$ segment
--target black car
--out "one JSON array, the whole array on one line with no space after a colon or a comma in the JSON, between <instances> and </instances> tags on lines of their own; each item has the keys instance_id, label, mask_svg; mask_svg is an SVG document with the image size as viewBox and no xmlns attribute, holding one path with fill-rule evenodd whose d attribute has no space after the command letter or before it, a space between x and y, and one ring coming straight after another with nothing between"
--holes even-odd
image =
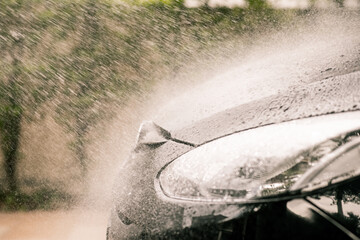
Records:
<instances>
[{"instance_id":1,"label":"black car","mask_svg":"<svg viewBox=\"0 0 360 240\"><path fill-rule=\"evenodd\" d=\"M293 87L280 93L223 110L181 128L169 131L152 122L144 122L140 128L136 146L117 177L114 190L114 205L111 213L107 234L107 240L124 239L316 239L360 239L360 67L358 55L351 66L340 70L330 76L319 77L305 84Z\"/></svg>"}]
</instances>

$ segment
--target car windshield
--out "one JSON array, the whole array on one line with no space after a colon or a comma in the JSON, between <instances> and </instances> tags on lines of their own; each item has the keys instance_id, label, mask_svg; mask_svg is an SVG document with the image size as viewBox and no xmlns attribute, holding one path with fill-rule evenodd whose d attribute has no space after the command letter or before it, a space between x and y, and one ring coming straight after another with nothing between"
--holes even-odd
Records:
<instances>
[{"instance_id":1,"label":"car windshield","mask_svg":"<svg viewBox=\"0 0 360 240\"><path fill-rule=\"evenodd\" d=\"M159 184L164 194L169 197L186 200L244 202L254 199L276 196L290 190L296 181L300 179L310 169L320 164L325 156L359 135L360 124L359 120L360 112L352 112L350 113L334 114L297 120L256 128L227 136L203 145L183 155L166 166L158 175ZM330 177L324 173L335 170L337 166L327 165L326 170L321 172L314 180L320 182ZM340 175L347 173L350 169L344 168ZM354 169L360 165L352 162ZM343 158L342 163L353 156ZM331 173L333 177L340 174Z\"/></svg>"},{"instance_id":2,"label":"car windshield","mask_svg":"<svg viewBox=\"0 0 360 240\"><path fill-rule=\"evenodd\" d=\"M296 184L294 184L291 190L295 191L300 190L306 192L342 181L351 178L351 177L360 175L360 131L349 133L341 142L343 145L327 156L322 159L321 163L320 163L305 174L302 177Z\"/></svg>"}]
</instances>

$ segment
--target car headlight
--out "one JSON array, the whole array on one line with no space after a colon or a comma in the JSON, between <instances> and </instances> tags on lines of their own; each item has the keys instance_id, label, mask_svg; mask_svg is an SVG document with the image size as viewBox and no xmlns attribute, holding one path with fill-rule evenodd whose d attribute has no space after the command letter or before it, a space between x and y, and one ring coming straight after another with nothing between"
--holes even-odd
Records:
<instances>
[{"instance_id":1,"label":"car headlight","mask_svg":"<svg viewBox=\"0 0 360 240\"><path fill-rule=\"evenodd\" d=\"M233 134L207 143L183 155L166 165L159 173L157 179L161 191L168 197L183 200L187 200L239 202L245 202L251 199L275 196L290 189L293 185L307 170L320 162L323 156L333 151L346 140L345 134L360 128L360 112L352 112L314 117L265 126Z\"/></svg>"}]
</instances>

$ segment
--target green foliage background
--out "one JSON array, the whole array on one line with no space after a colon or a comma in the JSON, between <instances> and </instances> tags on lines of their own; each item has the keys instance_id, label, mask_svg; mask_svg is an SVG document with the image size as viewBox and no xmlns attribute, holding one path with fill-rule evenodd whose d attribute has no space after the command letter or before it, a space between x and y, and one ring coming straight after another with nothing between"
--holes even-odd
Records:
<instances>
[{"instance_id":1,"label":"green foliage background","mask_svg":"<svg viewBox=\"0 0 360 240\"><path fill-rule=\"evenodd\" d=\"M293 16L299 13L291 10L273 10L265 2L258 0L251 0L247 9L210 8L206 6L192 9L184 7L183 2L174 0L156 1L67 0L60 1L51 0L1 0L0 5L0 129L2 151L5 157L9 188L2 191L2 196L20 196L16 180L16 164L18 156L18 143L21 136L21 121L34 121L34 116L45 114L40 106L47 104L46 111L53 111L58 122L76 137L71 147L86 176L87 158L84 148L88 141L87 136L90 127L95 126L98 121L111 115L107 110L107 106L114 104L121 106L132 96L148 92L157 80L176 71L189 62L195 54L205 52L223 42L244 34L250 34L283 25Z\"/></svg>"}]
</instances>

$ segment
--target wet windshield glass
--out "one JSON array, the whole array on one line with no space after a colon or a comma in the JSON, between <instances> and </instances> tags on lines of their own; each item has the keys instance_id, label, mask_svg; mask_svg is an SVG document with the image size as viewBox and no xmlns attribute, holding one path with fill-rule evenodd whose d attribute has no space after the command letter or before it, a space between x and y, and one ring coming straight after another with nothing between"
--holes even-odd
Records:
<instances>
[{"instance_id":1,"label":"wet windshield glass","mask_svg":"<svg viewBox=\"0 0 360 240\"><path fill-rule=\"evenodd\" d=\"M350 134L339 143L343 145L327 156L323 158L321 163L320 163L309 171L293 186L293 190L300 190L304 192L308 192L314 189L324 188L329 185L343 181L348 179L352 177L360 175L360 131L357 131Z\"/></svg>"},{"instance_id":2,"label":"wet windshield glass","mask_svg":"<svg viewBox=\"0 0 360 240\"><path fill-rule=\"evenodd\" d=\"M326 181L332 181L334 182L343 177L356 174L359 171L358 167L360 164L360 147L358 144L356 147L350 150L342 155L329 165L322 170L314 179L313 181L314 183Z\"/></svg>"},{"instance_id":3,"label":"wet windshield glass","mask_svg":"<svg viewBox=\"0 0 360 240\"><path fill-rule=\"evenodd\" d=\"M335 114L298 120L261 127L238 133L210 142L189 152L172 162L161 171L158 179L163 193L169 197L185 200L201 200L241 202L254 198L272 196L288 190L308 169L317 164L322 157L340 146L347 137L345 133L351 132L360 128L360 111L351 113Z\"/></svg>"}]
</instances>

